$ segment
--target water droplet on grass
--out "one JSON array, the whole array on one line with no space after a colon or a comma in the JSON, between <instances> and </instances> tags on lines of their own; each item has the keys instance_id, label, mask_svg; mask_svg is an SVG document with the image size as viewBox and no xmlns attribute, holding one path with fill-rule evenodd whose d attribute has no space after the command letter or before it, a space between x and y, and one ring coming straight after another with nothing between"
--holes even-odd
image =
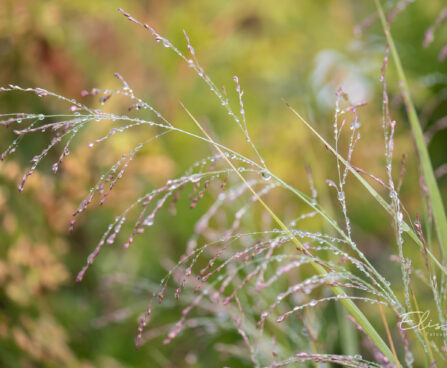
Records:
<instances>
[{"instance_id":1,"label":"water droplet on grass","mask_svg":"<svg viewBox=\"0 0 447 368\"><path fill-rule=\"evenodd\" d=\"M266 171L265 170L261 172L261 177L262 175L263 180L268 181L271 179L271 175Z\"/></svg>"}]
</instances>

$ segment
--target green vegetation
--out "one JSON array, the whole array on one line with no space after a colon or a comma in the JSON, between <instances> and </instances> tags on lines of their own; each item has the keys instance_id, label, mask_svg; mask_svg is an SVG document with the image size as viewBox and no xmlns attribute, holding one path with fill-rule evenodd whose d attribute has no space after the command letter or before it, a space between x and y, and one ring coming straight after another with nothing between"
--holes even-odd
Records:
<instances>
[{"instance_id":1,"label":"green vegetation","mask_svg":"<svg viewBox=\"0 0 447 368\"><path fill-rule=\"evenodd\" d=\"M447 290L446 150L447 8L439 1L344 2L336 1L271 2L233 1L214 3L198 0L175 4L129 1L123 11L117 1L37 2L7 0L0 14L0 107L2 160L0 164L0 240L3 245L0 260L0 365L7 367L215 367L350 366L444 367L447 360L446 316Z\"/></svg>"}]
</instances>

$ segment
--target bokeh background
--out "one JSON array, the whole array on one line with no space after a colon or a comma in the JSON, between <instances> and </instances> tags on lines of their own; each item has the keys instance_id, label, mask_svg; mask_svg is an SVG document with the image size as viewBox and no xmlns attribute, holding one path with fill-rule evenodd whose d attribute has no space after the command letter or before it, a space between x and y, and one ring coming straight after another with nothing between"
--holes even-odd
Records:
<instances>
[{"instance_id":1,"label":"bokeh background","mask_svg":"<svg viewBox=\"0 0 447 368\"><path fill-rule=\"evenodd\" d=\"M186 30L204 68L218 86L225 85L229 95L237 102L232 77L238 75L245 93L244 98L248 124L253 139L272 171L303 191L309 191L305 173L305 164L311 164L316 186L327 206L334 206L334 199L323 180L334 177L334 160L282 103L284 98L310 120L324 136L331 137L335 92L341 85L352 100L369 102L361 111L362 137L354 157L354 164L379 177L384 177L383 135L381 129L381 85L379 79L385 46L382 30L374 17L374 1L323 0L281 1L142 1L88 0L64 1L0 0L0 83L43 88L77 99L83 89L120 87L120 82L112 75L119 71L139 96L155 105L171 121L184 129L195 129L180 106L180 99L220 140L242 152L249 152L244 139L208 88L172 51L162 47L143 29L125 19L117 10L119 6L153 27L186 53L182 29ZM91 209L81 216L73 234L67 232L72 213L104 170L118 159L123 151L140 140L142 133L122 135L91 151L87 143L104 130L93 125L80 136L56 177L51 171L51 164L61 153L54 152L30 178L24 192L18 195L16 188L32 157L44 148L49 138L41 134L24 140L15 155L0 164L0 367L182 367L249 366L249 362L223 354L217 358L209 347L218 342L240 344L238 334L214 334L212 338L184 334L168 346L163 345L163 331L154 333L150 341L136 352L134 348L138 316L146 307L150 294L169 266L182 254L196 220L213 198L207 198L193 211L181 209L175 218L163 212L156 225L126 252L119 246L105 249L80 285L74 278L110 221L145 189L163 184L169 177L178 176L195 161L212 152L211 148L180 135L157 140L137 157L104 206ZM392 29L420 116L427 130L447 114L447 61L439 60L440 51L447 43L447 24L437 29L433 43L423 48L424 35L445 5L442 0L412 2L393 22ZM365 253L386 273L389 256L396 252L389 218L354 182L348 182L348 204L355 236ZM389 84L394 118L398 121L395 146L396 168L402 154L407 155L407 171L400 197L411 215L424 212L413 143L392 66L389 67ZM0 93L0 113L27 112L51 114L65 111L57 102L22 93ZM428 144L433 164L438 170L444 200L447 193L447 177L440 168L447 162L447 130L438 132ZM298 204L279 193L268 200L287 220L304 210ZM0 138L0 151L6 149L14 134L2 127ZM174 304L166 315L160 314L160 322L173 320ZM99 107L99 100L89 97L82 100ZM109 108L123 108L112 100ZM399 2L387 1L388 10Z\"/></svg>"}]
</instances>

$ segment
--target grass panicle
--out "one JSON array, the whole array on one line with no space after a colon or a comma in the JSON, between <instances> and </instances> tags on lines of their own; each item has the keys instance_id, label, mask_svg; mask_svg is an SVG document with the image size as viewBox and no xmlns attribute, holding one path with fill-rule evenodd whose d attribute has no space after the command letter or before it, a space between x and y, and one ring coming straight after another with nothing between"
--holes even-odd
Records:
<instances>
[{"instance_id":1,"label":"grass panicle","mask_svg":"<svg viewBox=\"0 0 447 368\"><path fill-rule=\"evenodd\" d=\"M100 108L91 108L81 102L41 88L25 88L15 85L0 88L1 93L14 92L31 93L40 98L55 98L64 104L66 110L59 114L10 113L0 115L0 124L14 132L15 138L1 155L2 160L16 151L24 137L45 133L51 136L48 145L32 159L17 188L23 191L27 181L50 152L58 153L51 167L55 175L77 142L76 137L90 125L107 123L113 126L108 132L90 141L87 146L93 150L113 137L136 130L147 135L102 174L72 214L69 230L73 232L78 216L95 204L103 205L143 149L170 133L177 133L206 144L215 152L194 162L182 175L167 180L161 185L139 194L108 226L76 277L80 282L107 246L121 245L125 249L134 247L136 240L151 228L164 210L175 216L180 205L193 210L208 205L196 222L182 256L176 263L166 262L166 274L159 284L151 285L151 295L144 311L140 310L136 341L136 348L156 337L164 336L163 343L168 344L188 330L203 330L212 335L217 330L236 332L240 339L240 345L233 347L221 344L220 349L250 362L254 367L281 367L312 363L319 367L328 364L351 367L414 367L415 351L424 351L427 367L445 360L445 337L436 340L407 318L408 313L420 313L425 306L419 305L416 282L426 284L432 294L439 321L443 324L447 295L447 273L444 256L447 250L447 222L442 200L408 84L388 25L411 1L402 1L386 17L379 0L375 0L378 11L356 30L361 33L377 18L381 19L387 42L380 78L382 85L382 128L384 136L384 178L354 166L355 149L360 143L362 103L353 103L341 88L336 93L332 125L333 145L287 101L287 107L333 157L336 173L336 179L326 178L327 189L335 192L339 211L321 204L311 166L305 167L310 193L306 193L292 186L273 172L249 134L241 82L237 76L233 77L236 98L233 102L211 79L200 64L191 40L184 30L186 53L149 25L141 22L123 10L119 10L128 20L142 27L159 43L176 54L206 85L226 114L241 132L250 154L242 147L232 148L213 137L188 108L180 102L185 114L196 125L194 130L183 129L167 119L156 107L140 98L121 74L115 74L120 87L113 89L81 91L81 97L99 98ZM403 156L398 177L393 170L396 126L390 107L387 84L387 70L389 53L395 62L428 196L441 253L426 236L419 218L413 220L399 197L406 166ZM390 217L394 229L397 255L392 257L392 264L399 268L402 285L391 284L386 274L370 260L356 240L350 216L347 183L352 177ZM345 308L339 316L340 335L354 342L360 335L366 347L360 351L342 354L324 353L326 328L318 316L335 305ZM276 210L270 203L271 194L279 192L291 194L304 210L291 217ZM181 305L180 317L162 327L150 328L155 314L173 305ZM259 209L271 218L261 230L248 218ZM124 101L127 111L114 113L101 108L115 98ZM415 244L425 270L416 269L407 249ZM119 317L109 316L98 322L98 326ZM434 134L444 126L440 122L426 137ZM310 222L322 222L321 230L315 230ZM361 349L353 342L342 349ZM402 327L403 322L411 324L411 331ZM359 354L365 351L369 352L367 358ZM122 315L132 315L127 309Z\"/></svg>"}]
</instances>

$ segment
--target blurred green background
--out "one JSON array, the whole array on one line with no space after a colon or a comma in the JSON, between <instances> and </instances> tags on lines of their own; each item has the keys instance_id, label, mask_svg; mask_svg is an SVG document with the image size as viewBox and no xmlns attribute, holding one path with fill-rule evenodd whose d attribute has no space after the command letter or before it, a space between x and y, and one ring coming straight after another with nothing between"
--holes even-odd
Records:
<instances>
[{"instance_id":1,"label":"blurred green background","mask_svg":"<svg viewBox=\"0 0 447 368\"><path fill-rule=\"evenodd\" d=\"M218 139L246 154L249 150L241 134L203 82L173 52L158 45L147 31L126 20L117 10L118 6L152 26L186 53L183 29L187 31L203 67L219 87L224 84L230 97L237 102L232 76L238 75L243 89L248 125L253 139L272 171L303 191L309 192L304 165L311 164L320 194L334 202L323 179L335 177L333 158L286 109L283 98L305 115L325 137L331 137L335 92L341 85L353 101L369 101L361 111L362 133L353 164L381 178L385 177L381 123L381 86L379 79L385 45L383 34L377 21L359 33L359 26L374 13L374 1L323 0L247 1L140 1L88 0L64 1L1 0L0 13L0 86L11 84L49 89L70 98L80 98L81 90L116 88L121 85L113 73L120 72L142 99L149 101L177 126L196 131L178 102L182 101ZM73 235L67 232L72 213L104 170L115 162L126 148L142 139L138 132L120 136L93 150L87 148L91 137L101 137L101 128L92 126L80 136L56 177L50 168L61 152L52 153L30 178L23 193L17 194L16 186L32 158L46 146L49 136L37 135L24 140L14 157L0 163L0 367L188 367L249 366L249 362L222 354L217 358L210 346L217 342L241 344L237 334L183 335L166 347L158 334L136 352L134 348L138 315L145 310L150 294L166 271L165 266L182 254L195 223L211 198L192 211L180 210L176 218L163 213L155 226L125 252L120 246L104 249L82 283L76 284L74 278L110 221L144 190L164 183L168 178L180 175L194 162L213 151L210 147L182 136L171 136L156 141L136 158L104 207L91 209L81 215ZM447 61L438 61L438 55L447 41L447 25L441 26L428 48L422 47L425 31L433 24L445 3L441 0L414 2L395 18L392 29L412 89L415 102L426 129L447 115ZM396 253L390 221L355 182L348 182L348 205L355 237L366 254L386 273L389 255ZM400 197L411 215L424 212L413 143L391 63L388 80L394 117L398 123L395 148L396 169L402 154L407 154L407 171ZM50 114L62 111L60 103L17 92L0 93L0 113L29 112ZM447 162L447 129L436 134L428 145L435 169ZM304 211L298 203L276 193L269 202L287 220ZM0 151L6 148L14 135L3 126L0 135ZM173 304L158 322L177 320L180 309ZM444 200L447 194L447 174L439 177ZM100 107L98 99L85 99L93 106ZM110 109L123 107L111 100ZM398 2L387 1L388 10Z\"/></svg>"}]
</instances>

